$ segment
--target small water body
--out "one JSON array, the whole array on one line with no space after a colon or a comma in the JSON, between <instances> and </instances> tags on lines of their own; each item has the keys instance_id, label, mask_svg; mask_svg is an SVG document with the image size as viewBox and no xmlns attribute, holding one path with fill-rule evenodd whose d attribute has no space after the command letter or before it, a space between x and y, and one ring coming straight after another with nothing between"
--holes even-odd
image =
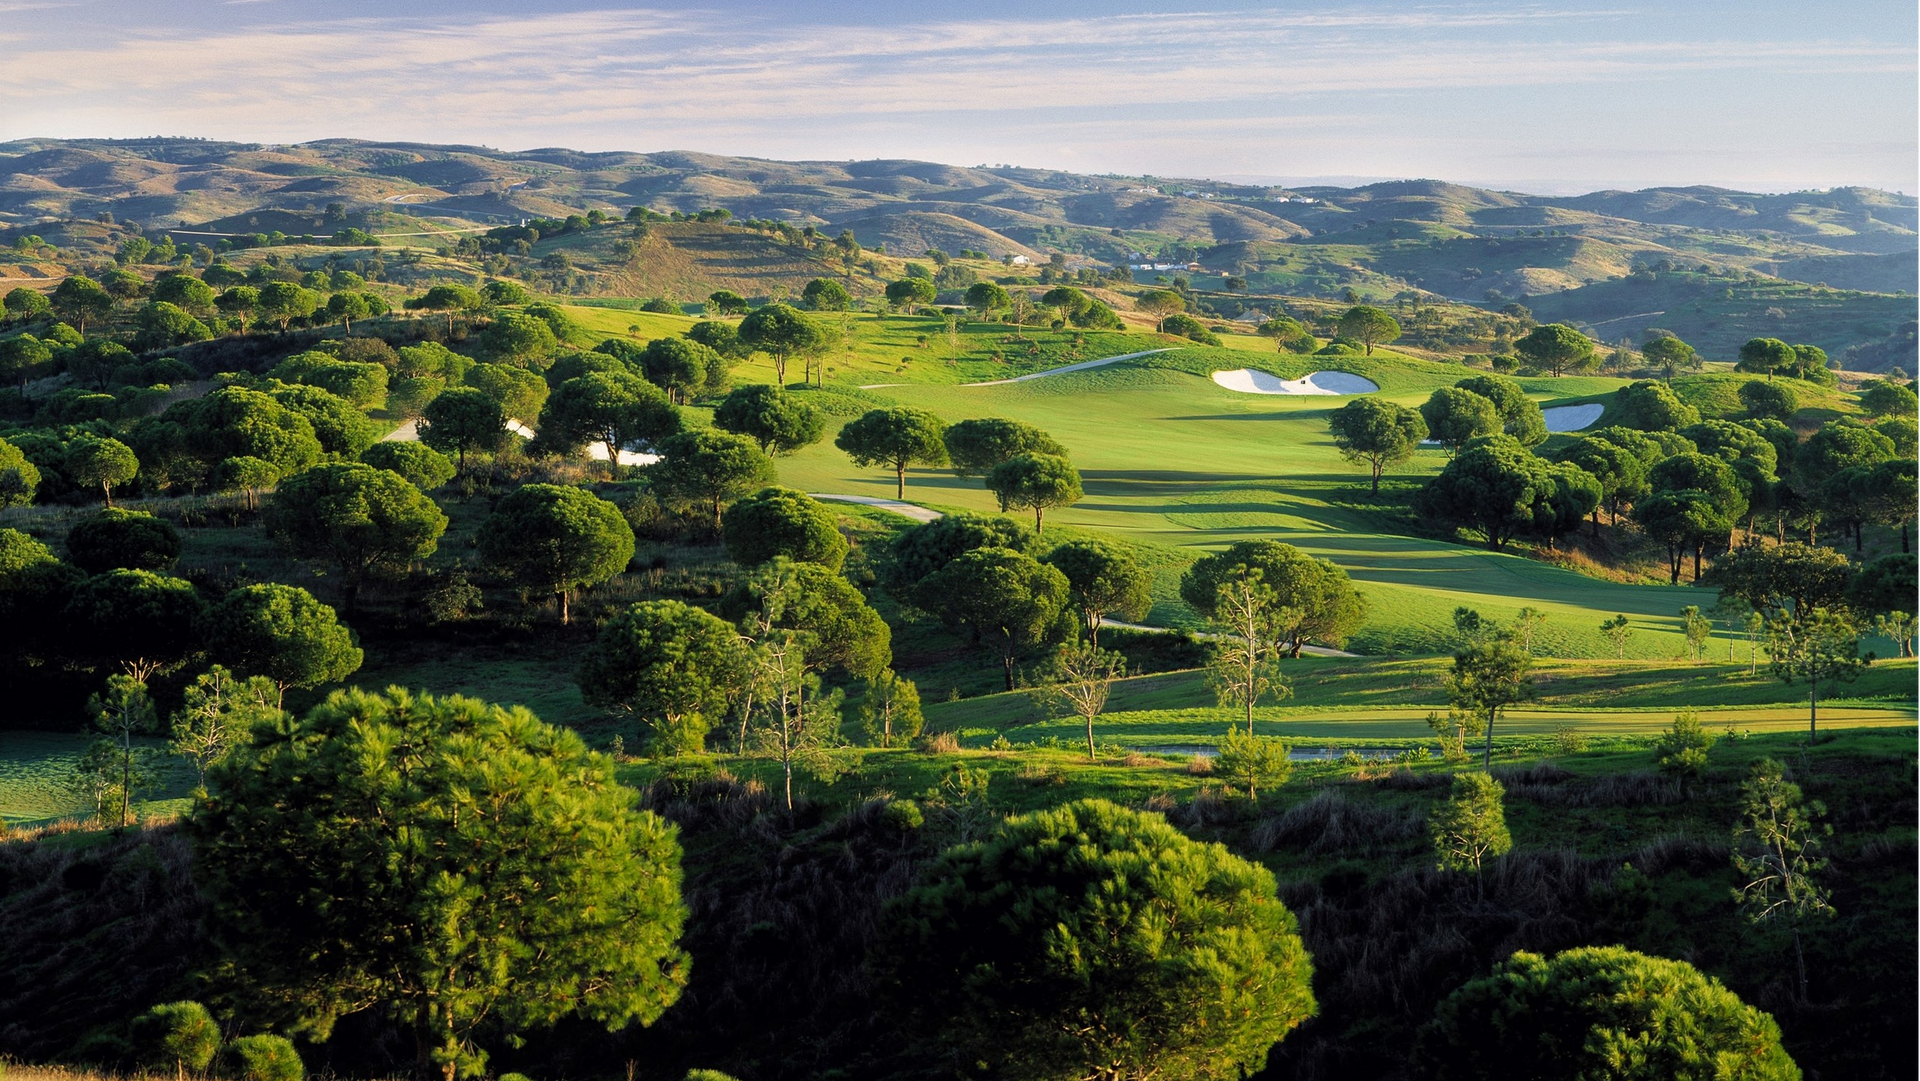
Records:
<instances>
[{"instance_id":1,"label":"small water body","mask_svg":"<svg viewBox=\"0 0 1920 1081\"><path fill-rule=\"evenodd\" d=\"M1382 761L1394 759L1402 752L1396 749L1378 748L1308 748L1294 747L1289 750L1288 757L1290 761L1303 762L1331 761L1342 759L1349 753L1355 753L1364 759ZM1140 747L1141 751L1150 753L1188 755L1212 758L1218 754L1216 748L1209 745L1189 745L1171 744Z\"/></svg>"}]
</instances>

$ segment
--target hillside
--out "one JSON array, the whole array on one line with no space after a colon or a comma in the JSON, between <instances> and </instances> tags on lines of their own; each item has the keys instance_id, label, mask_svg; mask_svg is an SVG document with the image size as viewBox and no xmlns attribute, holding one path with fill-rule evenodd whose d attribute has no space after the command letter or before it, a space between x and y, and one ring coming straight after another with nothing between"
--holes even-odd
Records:
<instances>
[{"instance_id":1,"label":"hillside","mask_svg":"<svg viewBox=\"0 0 1920 1081\"><path fill-rule=\"evenodd\" d=\"M132 229L169 230L184 246L258 234L325 238L347 227L379 235L386 245L449 250L461 235L538 218L562 219L596 210L617 218L636 205L671 214L724 207L737 220L771 220L833 236L847 230L869 252L916 258L929 249L982 252L987 258L1067 256L1071 265L1199 261L1211 274L1245 276L1253 293L1382 301L1415 295L1495 308L1518 301L1543 318L1573 320L1610 342L1661 325L1721 357L1754 333L1810 342L1885 365L1919 366L1897 330L1915 314L1911 295L1920 284L1920 201L1861 187L1770 195L1686 186L1554 198L1426 180L1290 190L1202 180L1082 175L1043 169L961 167L903 160L786 162L686 152L588 153L553 147L526 151L337 139L290 146L156 139L150 140L25 140L0 145L0 242L41 235L58 253L20 253L0 277L51 280L110 254ZM602 296L701 296L717 286L756 296L789 294L822 271L816 252L728 236L667 235L646 241L651 257L614 252L615 237L599 233L542 239L534 258L563 254L567 265L532 267L471 258L414 267L411 277L517 274L555 291ZM898 264L866 267L865 294Z\"/></svg>"}]
</instances>

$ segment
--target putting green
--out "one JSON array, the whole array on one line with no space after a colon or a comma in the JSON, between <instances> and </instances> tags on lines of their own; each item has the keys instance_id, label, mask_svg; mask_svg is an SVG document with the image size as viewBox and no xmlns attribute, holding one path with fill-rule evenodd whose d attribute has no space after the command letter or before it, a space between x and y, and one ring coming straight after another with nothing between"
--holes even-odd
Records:
<instances>
[{"instance_id":1,"label":"putting green","mask_svg":"<svg viewBox=\"0 0 1920 1081\"><path fill-rule=\"evenodd\" d=\"M1368 512L1337 504L1364 501L1366 474L1342 459L1326 431L1327 414L1348 398L1240 394L1218 386L1204 373L1223 361L1216 350L1189 350L1021 383L987 387L907 384L870 392L956 420L999 415L1035 424L1065 444L1082 474L1086 495L1080 504L1051 512L1047 520L1198 554L1246 539L1283 540L1340 565L1357 581L1371 603L1371 616L1353 648L1370 653L1432 653L1451 647L1453 608L1464 604L1496 619L1510 619L1525 605L1547 612L1539 652L1554 656L1597 657L1615 652L1597 626L1617 613L1630 616L1634 631L1627 657L1672 658L1685 650L1677 613L1686 605L1712 606L1715 593L1689 587L1629 585L1602 581L1518 555L1377 531ZM892 497L891 471L857 469L831 443L828 439L778 463L783 483L811 491ZM1413 406L1465 374L1458 365L1378 356L1339 359L1341 365L1380 384L1382 397ZM940 509L994 512L997 504L979 483L933 468L909 472L907 498ZM1592 396L1623 382L1602 378L1522 379L1529 392L1563 398ZM1150 622L1191 624L1194 615L1176 600L1177 566L1163 570ZM1439 449L1423 449L1400 472L1409 477L1431 476L1446 460ZM1326 358L1273 358L1269 364L1288 379L1326 365Z\"/></svg>"}]
</instances>

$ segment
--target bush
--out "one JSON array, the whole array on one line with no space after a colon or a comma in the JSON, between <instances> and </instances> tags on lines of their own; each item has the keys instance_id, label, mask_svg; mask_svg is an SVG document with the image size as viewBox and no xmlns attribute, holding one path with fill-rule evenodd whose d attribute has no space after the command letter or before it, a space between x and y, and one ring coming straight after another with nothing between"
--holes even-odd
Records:
<instances>
[{"instance_id":1,"label":"bush","mask_svg":"<svg viewBox=\"0 0 1920 1081\"><path fill-rule=\"evenodd\" d=\"M397 473L423 491L429 491L451 480L457 471L454 462L444 454L422 443L407 441L385 441L376 443L360 454L360 462Z\"/></svg>"},{"instance_id":2,"label":"bush","mask_svg":"<svg viewBox=\"0 0 1920 1081\"><path fill-rule=\"evenodd\" d=\"M68 560L91 574L122 568L163 571L176 564L181 552L181 538L173 524L145 513L120 509L106 509L75 524L67 535Z\"/></svg>"},{"instance_id":3,"label":"bush","mask_svg":"<svg viewBox=\"0 0 1920 1081\"><path fill-rule=\"evenodd\" d=\"M155 1006L133 1020L131 1032L137 1056L143 1065L158 1069L174 1069L198 1073L206 1069L221 1046L219 1027L207 1009L196 1001L179 1001Z\"/></svg>"},{"instance_id":4,"label":"bush","mask_svg":"<svg viewBox=\"0 0 1920 1081\"><path fill-rule=\"evenodd\" d=\"M268 1034L259 1034L239 1038L227 1044L220 1053L220 1075L233 1081L303 1081L305 1068L291 1041L284 1037Z\"/></svg>"},{"instance_id":5,"label":"bush","mask_svg":"<svg viewBox=\"0 0 1920 1081\"><path fill-rule=\"evenodd\" d=\"M1546 957L1522 950L1485 977L1467 983L1440 1004L1432 1021L1420 1031L1415 1050L1421 1075L1444 1081L1508 1078L1605 1078L1616 1081L1796 1081L1802 1074L1780 1046L1780 1031L1771 1016L1746 1004L1718 982L1683 962L1644 955L1618 947L1585 947Z\"/></svg>"}]
</instances>

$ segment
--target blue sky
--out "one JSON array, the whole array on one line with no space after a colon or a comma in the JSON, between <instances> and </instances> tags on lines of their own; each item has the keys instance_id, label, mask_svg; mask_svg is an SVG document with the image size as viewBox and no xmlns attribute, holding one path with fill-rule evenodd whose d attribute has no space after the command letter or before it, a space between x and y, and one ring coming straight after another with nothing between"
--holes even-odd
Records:
<instances>
[{"instance_id":1,"label":"blue sky","mask_svg":"<svg viewBox=\"0 0 1920 1081\"><path fill-rule=\"evenodd\" d=\"M1913 0L1856 2L1319 4L1222 2L856 3L666 5L334 0L0 0L0 138L169 135L284 142L333 137L476 143L508 149L687 150L788 159L904 158L1172 176L1431 177L1543 192L1698 183L1766 191L1857 184L1920 192L1920 92L1915 91L1920 29Z\"/></svg>"}]
</instances>

